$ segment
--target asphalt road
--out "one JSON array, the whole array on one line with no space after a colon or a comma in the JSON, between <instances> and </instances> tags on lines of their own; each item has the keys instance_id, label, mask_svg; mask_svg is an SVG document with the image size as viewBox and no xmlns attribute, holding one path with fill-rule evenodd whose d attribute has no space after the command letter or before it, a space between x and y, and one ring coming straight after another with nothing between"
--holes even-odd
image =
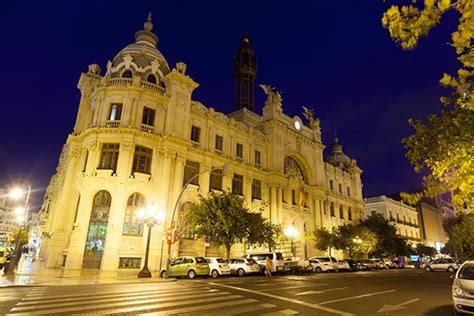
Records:
<instances>
[{"instance_id":1,"label":"asphalt road","mask_svg":"<svg viewBox=\"0 0 474 316\"><path fill-rule=\"evenodd\" d=\"M39 314L48 315L99 314L192 315L234 315L238 314L265 315L412 315L452 315L451 306L451 280L447 272L434 272L430 273L419 270L404 269L350 273L331 273L296 276L285 275L272 277L256 276L239 278L233 277L213 279L181 280L174 282L142 283L99 285L86 285L16 288L0 289L0 313L14 315Z\"/></svg>"}]
</instances>

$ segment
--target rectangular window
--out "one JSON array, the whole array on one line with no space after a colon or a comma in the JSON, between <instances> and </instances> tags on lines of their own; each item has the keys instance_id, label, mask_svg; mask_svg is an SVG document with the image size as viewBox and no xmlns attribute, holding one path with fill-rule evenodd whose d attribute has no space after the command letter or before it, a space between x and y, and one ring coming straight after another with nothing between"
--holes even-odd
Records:
<instances>
[{"instance_id":1,"label":"rectangular window","mask_svg":"<svg viewBox=\"0 0 474 316\"><path fill-rule=\"evenodd\" d=\"M183 184L183 186L191 179L193 180L189 183L195 185L199 185L199 177L195 175L199 174L199 170L200 164L197 162L187 160L185 166ZM195 177L194 179L191 178Z\"/></svg>"},{"instance_id":2,"label":"rectangular window","mask_svg":"<svg viewBox=\"0 0 474 316\"><path fill-rule=\"evenodd\" d=\"M140 146L135 146L135 150L133 163L132 170L132 175L134 172L138 172L146 174L150 174L153 151L152 149Z\"/></svg>"},{"instance_id":3,"label":"rectangular window","mask_svg":"<svg viewBox=\"0 0 474 316\"><path fill-rule=\"evenodd\" d=\"M342 193L342 184L339 183L339 185L338 183L339 193Z\"/></svg>"},{"instance_id":4,"label":"rectangular window","mask_svg":"<svg viewBox=\"0 0 474 316\"><path fill-rule=\"evenodd\" d=\"M281 192L282 192L282 202L285 203L286 203L285 192L285 191L283 188Z\"/></svg>"},{"instance_id":5,"label":"rectangular window","mask_svg":"<svg viewBox=\"0 0 474 316\"><path fill-rule=\"evenodd\" d=\"M252 199L262 200L261 199L261 181L259 180L254 179L252 183Z\"/></svg>"},{"instance_id":6,"label":"rectangular window","mask_svg":"<svg viewBox=\"0 0 474 316\"><path fill-rule=\"evenodd\" d=\"M216 169L218 170L213 170L210 174L210 191L213 190L217 190L222 191L222 187L223 173L222 169Z\"/></svg>"},{"instance_id":7,"label":"rectangular window","mask_svg":"<svg viewBox=\"0 0 474 316\"><path fill-rule=\"evenodd\" d=\"M371 211L371 216L375 216L376 215L376 211ZM397 213L397 215L398 215L398 214Z\"/></svg>"},{"instance_id":8,"label":"rectangular window","mask_svg":"<svg viewBox=\"0 0 474 316\"><path fill-rule=\"evenodd\" d=\"M352 211L350 207L348 209L348 218L351 222L352 220Z\"/></svg>"},{"instance_id":9,"label":"rectangular window","mask_svg":"<svg viewBox=\"0 0 474 316\"><path fill-rule=\"evenodd\" d=\"M255 164L257 165L261 165L261 152L257 150L255 150Z\"/></svg>"},{"instance_id":10,"label":"rectangular window","mask_svg":"<svg viewBox=\"0 0 474 316\"><path fill-rule=\"evenodd\" d=\"M333 190L334 189L333 184L333 180L330 180L330 190Z\"/></svg>"},{"instance_id":11,"label":"rectangular window","mask_svg":"<svg viewBox=\"0 0 474 316\"><path fill-rule=\"evenodd\" d=\"M232 193L243 196L243 176L241 175L235 174L233 175L232 184Z\"/></svg>"},{"instance_id":12,"label":"rectangular window","mask_svg":"<svg viewBox=\"0 0 474 316\"><path fill-rule=\"evenodd\" d=\"M219 135L216 135L215 140L215 150L219 152L223 152L223 137Z\"/></svg>"},{"instance_id":13,"label":"rectangular window","mask_svg":"<svg viewBox=\"0 0 474 316\"><path fill-rule=\"evenodd\" d=\"M191 140L197 143L199 143L200 139L200 134L201 128L193 125L191 131Z\"/></svg>"},{"instance_id":14,"label":"rectangular window","mask_svg":"<svg viewBox=\"0 0 474 316\"><path fill-rule=\"evenodd\" d=\"M350 187L347 187L347 196L351 197L349 196L351 196L350 190Z\"/></svg>"},{"instance_id":15,"label":"rectangular window","mask_svg":"<svg viewBox=\"0 0 474 316\"><path fill-rule=\"evenodd\" d=\"M296 205L296 192L295 190L291 190L291 197L292 205Z\"/></svg>"},{"instance_id":16,"label":"rectangular window","mask_svg":"<svg viewBox=\"0 0 474 316\"><path fill-rule=\"evenodd\" d=\"M142 124L150 126L154 126L155 116L155 110L147 107L144 107L143 111L142 120Z\"/></svg>"},{"instance_id":17,"label":"rectangular window","mask_svg":"<svg viewBox=\"0 0 474 316\"><path fill-rule=\"evenodd\" d=\"M237 143L236 146L236 156L239 158L243 158L243 145L239 143Z\"/></svg>"},{"instance_id":18,"label":"rectangular window","mask_svg":"<svg viewBox=\"0 0 474 316\"><path fill-rule=\"evenodd\" d=\"M120 257L119 260L119 264L118 268L121 269L140 269L141 265L141 258L125 257Z\"/></svg>"},{"instance_id":19,"label":"rectangular window","mask_svg":"<svg viewBox=\"0 0 474 316\"><path fill-rule=\"evenodd\" d=\"M344 211L342 206L340 206L339 211L339 217L342 219L344 219Z\"/></svg>"},{"instance_id":20,"label":"rectangular window","mask_svg":"<svg viewBox=\"0 0 474 316\"><path fill-rule=\"evenodd\" d=\"M331 217L335 217L335 212L334 203L331 202L330 207L330 213Z\"/></svg>"},{"instance_id":21,"label":"rectangular window","mask_svg":"<svg viewBox=\"0 0 474 316\"><path fill-rule=\"evenodd\" d=\"M120 146L119 144L109 143L105 143L102 145L101 158L99 164L98 169L110 169L114 171L115 173L117 166L118 158L119 154Z\"/></svg>"},{"instance_id":22,"label":"rectangular window","mask_svg":"<svg viewBox=\"0 0 474 316\"><path fill-rule=\"evenodd\" d=\"M121 120L122 108L122 104L120 103L115 103L111 104L109 113L108 120L114 121L118 121Z\"/></svg>"}]
</instances>

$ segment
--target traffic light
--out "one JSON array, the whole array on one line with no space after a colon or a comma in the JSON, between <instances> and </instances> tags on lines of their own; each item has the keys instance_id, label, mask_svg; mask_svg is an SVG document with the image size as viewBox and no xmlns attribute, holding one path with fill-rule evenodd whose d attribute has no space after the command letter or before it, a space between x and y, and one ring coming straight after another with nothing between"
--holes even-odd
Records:
<instances>
[{"instance_id":1,"label":"traffic light","mask_svg":"<svg viewBox=\"0 0 474 316\"><path fill-rule=\"evenodd\" d=\"M171 245L173 242L173 231L170 229L169 228L166 232L165 238L167 243L167 244Z\"/></svg>"},{"instance_id":2,"label":"traffic light","mask_svg":"<svg viewBox=\"0 0 474 316\"><path fill-rule=\"evenodd\" d=\"M173 243L177 242L178 240L179 242L179 233L177 229L174 229L173 232Z\"/></svg>"}]
</instances>

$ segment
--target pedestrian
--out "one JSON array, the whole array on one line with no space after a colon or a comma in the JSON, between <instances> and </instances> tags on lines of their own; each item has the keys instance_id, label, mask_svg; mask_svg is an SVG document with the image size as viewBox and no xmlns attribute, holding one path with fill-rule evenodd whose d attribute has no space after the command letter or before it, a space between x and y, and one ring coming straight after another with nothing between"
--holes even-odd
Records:
<instances>
[{"instance_id":1,"label":"pedestrian","mask_svg":"<svg viewBox=\"0 0 474 316\"><path fill-rule=\"evenodd\" d=\"M270 277L272 276L271 271L271 261L268 256L265 259L265 274L266 276L270 276Z\"/></svg>"}]
</instances>

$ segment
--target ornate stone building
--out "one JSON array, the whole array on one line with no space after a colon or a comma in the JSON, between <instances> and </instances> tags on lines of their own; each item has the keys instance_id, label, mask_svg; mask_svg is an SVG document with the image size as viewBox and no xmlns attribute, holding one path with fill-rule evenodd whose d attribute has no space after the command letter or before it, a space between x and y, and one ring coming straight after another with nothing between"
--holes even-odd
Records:
<instances>
[{"instance_id":1,"label":"ornate stone building","mask_svg":"<svg viewBox=\"0 0 474 316\"><path fill-rule=\"evenodd\" d=\"M42 212L44 222L42 254L50 267L64 266L68 269L95 268L110 270L125 268L139 268L145 253L146 237L143 224L137 216L140 208L152 205L166 214L165 221L152 229L149 267L156 271L167 258L167 246L162 237L163 231L170 227L173 209L176 203L178 212L175 220L180 239L172 245L171 256L187 254L204 255L204 239L196 240L192 231L180 223L179 213L202 194L206 195L211 191L229 190L243 197L248 207L255 210L261 209L266 217L285 226L293 225L300 234L296 242L297 256L304 257L318 253L307 240L316 227L328 227L359 220L363 211L360 175L361 171L352 160L342 153L342 147L336 143L328 162L324 162L319 122L307 108L304 113L306 124L299 116L291 117L285 114L280 93L266 85L261 86L267 96L262 116L253 112L256 68L256 60L248 38L244 36L241 49L234 61L234 78L239 81L236 85L235 112L227 115L208 107L193 99L192 95L198 84L186 74L186 65L178 62L173 70L157 48L158 38L152 31L153 26L150 17L142 30L136 33L135 42L125 47L108 64L104 75L95 63L78 79L81 98L74 130L69 136L61 154L57 170L48 187ZM240 255L248 250L236 245L232 250L233 255ZM210 254L220 254L220 249L211 242ZM198 174L191 182L177 201L184 184ZM289 247L282 243L281 250L289 254ZM215 169L224 166L226 171Z\"/></svg>"}]
</instances>

